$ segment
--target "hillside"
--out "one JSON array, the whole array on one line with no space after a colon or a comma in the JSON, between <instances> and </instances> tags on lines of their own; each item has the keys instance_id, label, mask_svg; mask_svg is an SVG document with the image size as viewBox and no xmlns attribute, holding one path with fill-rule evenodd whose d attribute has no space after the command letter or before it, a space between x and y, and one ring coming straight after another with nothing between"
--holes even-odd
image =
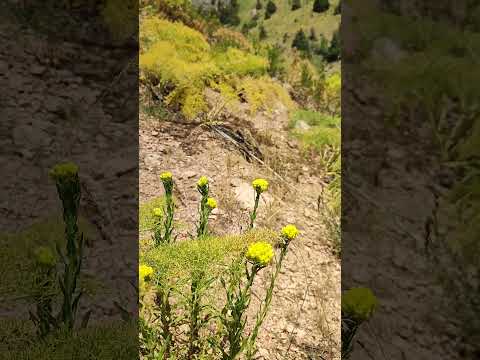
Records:
<instances>
[{"instance_id":1,"label":"hillside","mask_svg":"<svg viewBox=\"0 0 480 360\"><path fill-rule=\"evenodd\" d=\"M339 0L331 0L329 9L321 13L313 12L313 0L305 0L301 1L301 7L292 11L292 0L283 0L275 1L277 9L270 19L265 19L265 9L267 2L266 0L259 0L262 5L262 9L258 10L256 8L257 0L246 0L239 2L239 15L241 22L239 29L253 18L258 15L257 25L263 24L268 35L264 42L280 44L290 45L296 33L301 29L305 30L309 36L311 28L319 38L322 34L327 40L331 40L334 32L338 30L340 23L340 14L335 15L335 10L338 6ZM288 34L288 41L284 42L285 34ZM258 35L258 25L254 30Z\"/></svg>"},{"instance_id":2,"label":"hillside","mask_svg":"<svg viewBox=\"0 0 480 360\"><path fill-rule=\"evenodd\" d=\"M200 11L188 1L160 1L161 7L147 6L142 9L140 28L140 223L140 263L153 274L155 286L149 279L142 290L142 352L144 360L156 353L170 359L223 359L232 358L274 360L338 359L340 330L339 204L340 156L340 77L337 71L319 65L320 57L290 48L272 51L272 42L255 40L254 31L246 36L240 32L242 25L223 24L214 7ZM256 268L248 256L251 247L259 241L273 251L272 266ZM288 224L299 230L299 235L291 243L284 259L276 236ZM281 7L271 18L271 32L277 31L280 38L289 25L279 23ZM263 193L251 185L254 178L267 184ZM248 3L242 3L237 15L246 17ZM171 314L155 322L150 313ZM260 269L257 279L249 287L247 279ZM325 37L336 31L325 24ZM329 14L313 17L333 19ZM208 187L202 189L201 181L207 181ZM213 207L206 207L207 196ZM258 209L253 205L258 195ZM304 22L313 25L314 18Z\"/></svg>"}]
</instances>

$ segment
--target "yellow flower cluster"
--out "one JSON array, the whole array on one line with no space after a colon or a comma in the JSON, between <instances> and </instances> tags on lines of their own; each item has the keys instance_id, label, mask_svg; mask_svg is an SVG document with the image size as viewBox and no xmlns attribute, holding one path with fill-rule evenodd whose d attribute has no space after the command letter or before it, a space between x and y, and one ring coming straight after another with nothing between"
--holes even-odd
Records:
<instances>
[{"instance_id":1,"label":"yellow flower cluster","mask_svg":"<svg viewBox=\"0 0 480 360\"><path fill-rule=\"evenodd\" d=\"M268 188L269 184L267 180L259 178L260 179L255 179L252 183L253 188L259 193L262 193L268 190Z\"/></svg>"},{"instance_id":2,"label":"yellow flower cluster","mask_svg":"<svg viewBox=\"0 0 480 360\"><path fill-rule=\"evenodd\" d=\"M246 257L249 261L258 266L263 267L270 263L274 255L274 253L272 245L266 242L257 242L250 245L247 250Z\"/></svg>"},{"instance_id":3,"label":"yellow flower cluster","mask_svg":"<svg viewBox=\"0 0 480 360\"><path fill-rule=\"evenodd\" d=\"M171 181L173 177L171 172L165 172L160 175L160 178L162 182L168 181Z\"/></svg>"},{"instance_id":4,"label":"yellow flower cluster","mask_svg":"<svg viewBox=\"0 0 480 360\"><path fill-rule=\"evenodd\" d=\"M149 281L154 272L153 268L147 265L140 265L139 268L139 279L142 281Z\"/></svg>"},{"instance_id":5,"label":"yellow flower cluster","mask_svg":"<svg viewBox=\"0 0 480 360\"><path fill-rule=\"evenodd\" d=\"M205 176L201 176L197 183L197 185L199 188L203 188L207 186L209 182L207 177Z\"/></svg>"},{"instance_id":6,"label":"yellow flower cluster","mask_svg":"<svg viewBox=\"0 0 480 360\"><path fill-rule=\"evenodd\" d=\"M282 228L281 233L285 238L289 240L293 240L299 234L299 230L297 229L295 225L293 225L289 224Z\"/></svg>"},{"instance_id":7,"label":"yellow flower cluster","mask_svg":"<svg viewBox=\"0 0 480 360\"><path fill-rule=\"evenodd\" d=\"M38 246L34 251L34 255L37 262L39 264L43 266L54 266L56 262L55 256L54 255L50 248L45 246Z\"/></svg>"},{"instance_id":8,"label":"yellow flower cluster","mask_svg":"<svg viewBox=\"0 0 480 360\"><path fill-rule=\"evenodd\" d=\"M217 203L215 199L210 197L210 198L207 199L207 204L210 209L215 209L217 207Z\"/></svg>"},{"instance_id":9,"label":"yellow flower cluster","mask_svg":"<svg viewBox=\"0 0 480 360\"><path fill-rule=\"evenodd\" d=\"M152 211L154 216L157 217L162 217L163 215L163 213L162 208L154 208Z\"/></svg>"},{"instance_id":10,"label":"yellow flower cluster","mask_svg":"<svg viewBox=\"0 0 480 360\"><path fill-rule=\"evenodd\" d=\"M357 321L364 321L370 318L377 306L377 299L371 290L368 288L357 287L359 288L353 288L345 292L342 297L342 303L341 307L343 312L352 318Z\"/></svg>"},{"instance_id":11,"label":"yellow flower cluster","mask_svg":"<svg viewBox=\"0 0 480 360\"><path fill-rule=\"evenodd\" d=\"M78 175L78 166L73 163L69 162L65 163L55 165L53 168L49 173L50 177L56 181L61 180L73 179L74 178Z\"/></svg>"}]
</instances>

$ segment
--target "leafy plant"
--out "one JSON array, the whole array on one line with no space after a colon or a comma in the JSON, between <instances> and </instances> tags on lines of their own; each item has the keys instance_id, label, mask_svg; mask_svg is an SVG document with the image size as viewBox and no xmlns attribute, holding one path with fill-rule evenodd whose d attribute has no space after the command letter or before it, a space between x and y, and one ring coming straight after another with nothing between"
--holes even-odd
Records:
<instances>
[{"instance_id":1,"label":"leafy plant","mask_svg":"<svg viewBox=\"0 0 480 360\"><path fill-rule=\"evenodd\" d=\"M274 286L282 265L290 241L297 237L298 231L294 225L288 225L282 229L280 236L269 230L251 230L241 235L234 235L217 238L209 236L206 232L199 231L196 239L171 243L162 243L158 246L147 249L140 254L141 265L139 270L141 351L144 358L149 359L165 358L170 359L203 359L234 360L243 354L247 359L251 359L256 351L255 343L262 324L267 314L272 299ZM256 312L251 332L248 330L246 313L250 306L253 286L258 273L266 270L275 258L275 266L271 273L265 296ZM213 207L210 200L208 178L202 177L197 183L197 189L202 196L199 214L208 214ZM265 180L258 179L253 182L255 198L259 198L258 194L267 190L268 184ZM219 292L222 288L225 296L219 297ZM256 218L256 208L252 219ZM276 255L275 247L279 249Z\"/></svg>"},{"instance_id":2,"label":"leafy plant","mask_svg":"<svg viewBox=\"0 0 480 360\"><path fill-rule=\"evenodd\" d=\"M64 267L64 271L59 280L60 286L63 296L63 301L61 307L61 311L56 318L52 314L51 319L55 319L54 326L65 325L67 329L72 330L75 324L78 306L82 293L77 287L79 277L83 259L84 239L83 234L79 233L78 224L78 213L81 195L80 184L78 173L78 167L71 163L66 163L55 166L50 173L56 184L58 194L63 204L63 218L65 223L66 253L59 247L57 247L57 253Z\"/></svg>"},{"instance_id":3,"label":"leafy plant","mask_svg":"<svg viewBox=\"0 0 480 360\"><path fill-rule=\"evenodd\" d=\"M342 358L349 359L352 352L356 333L361 325L361 324L370 319L376 308L378 301L370 289L357 287L359 288L353 288L345 292L342 296L342 318L341 329L342 351Z\"/></svg>"},{"instance_id":4,"label":"leafy plant","mask_svg":"<svg viewBox=\"0 0 480 360\"><path fill-rule=\"evenodd\" d=\"M174 215L173 186L173 180L171 172L165 172L160 175L160 178L164 187L165 195L165 203L163 207L159 208L153 208L152 210L154 218L153 225L153 233L152 237L156 247L163 243L169 243L175 240L172 236Z\"/></svg>"},{"instance_id":5,"label":"leafy plant","mask_svg":"<svg viewBox=\"0 0 480 360\"><path fill-rule=\"evenodd\" d=\"M208 219L210 215L212 210L217 207L216 199L209 197L209 186L208 177L202 176L197 183L197 191L201 194L201 198L199 210L199 224L197 227L197 237L200 238L205 237L208 233Z\"/></svg>"}]
</instances>

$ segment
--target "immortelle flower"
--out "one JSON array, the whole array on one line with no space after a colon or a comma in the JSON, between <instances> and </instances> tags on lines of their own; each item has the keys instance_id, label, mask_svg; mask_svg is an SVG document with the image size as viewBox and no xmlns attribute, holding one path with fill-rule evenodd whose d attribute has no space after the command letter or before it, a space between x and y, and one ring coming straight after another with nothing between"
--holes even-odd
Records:
<instances>
[{"instance_id":1,"label":"immortelle flower","mask_svg":"<svg viewBox=\"0 0 480 360\"><path fill-rule=\"evenodd\" d=\"M162 182L171 181L173 177L171 172L165 172L160 175L160 178Z\"/></svg>"},{"instance_id":2,"label":"immortelle flower","mask_svg":"<svg viewBox=\"0 0 480 360\"><path fill-rule=\"evenodd\" d=\"M361 322L369 319L373 313L376 308L378 303L377 299L373 293L369 288L357 287L358 288L353 288L345 292L342 296L342 305L341 303L342 312L356 321Z\"/></svg>"},{"instance_id":3,"label":"immortelle flower","mask_svg":"<svg viewBox=\"0 0 480 360\"><path fill-rule=\"evenodd\" d=\"M255 179L252 183L253 188L259 193L262 193L268 190L268 188L269 184L267 180L259 178L260 179Z\"/></svg>"},{"instance_id":4,"label":"immortelle flower","mask_svg":"<svg viewBox=\"0 0 480 360\"><path fill-rule=\"evenodd\" d=\"M292 240L296 238L299 233L299 231L296 227L295 225L289 224L282 228L281 233L287 240Z\"/></svg>"},{"instance_id":5,"label":"immortelle flower","mask_svg":"<svg viewBox=\"0 0 480 360\"><path fill-rule=\"evenodd\" d=\"M268 265L271 261L274 255L274 253L272 245L266 242L256 242L249 246L246 254L246 258L252 263L260 267L264 267Z\"/></svg>"},{"instance_id":6,"label":"immortelle flower","mask_svg":"<svg viewBox=\"0 0 480 360\"><path fill-rule=\"evenodd\" d=\"M205 176L201 176L197 183L197 185L199 188L203 188L207 186L209 182L207 177Z\"/></svg>"},{"instance_id":7,"label":"immortelle flower","mask_svg":"<svg viewBox=\"0 0 480 360\"><path fill-rule=\"evenodd\" d=\"M147 281L149 281L154 272L153 268L147 265L140 265L139 268L139 276L140 280Z\"/></svg>"},{"instance_id":8,"label":"immortelle flower","mask_svg":"<svg viewBox=\"0 0 480 360\"><path fill-rule=\"evenodd\" d=\"M210 209L215 209L217 207L217 203L215 199L210 197L210 198L207 199L207 204Z\"/></svg>"},{"instance_id":9,"label":"immortelle flower","mask_svg":"<svg viewBox=\"0 0 480 360\"><path fill-rule=\"evenodd\" d=\"M58 164L52 168L49 174L52 179L56 181L68 180L77 178L78 172L78 166L73 163L69 162L65 163Z\"/></svg>"},{"instance_id":10,"label":"immortelle flower","mask_svg":"<svg viewBox=\"0 0 480 360\"><path fill-rule=\"evenodd\" d=\"M53 253L49 247L43 246L38 246L34 251L34 255L36 260L38 264L43 266L50 267L54 266L56 262L56 259Z\"/></svg>"},{"instance_id":11,"label":"immortelle flower","mask_svg":"<svg viewBox=\"0 0 480 360\"><path fill-rule=\"evenodd\" d=\"M163 216L163 212L162 208L153 208L152 212L155 217L161 217Z\"/></svg>"}]
</instances>

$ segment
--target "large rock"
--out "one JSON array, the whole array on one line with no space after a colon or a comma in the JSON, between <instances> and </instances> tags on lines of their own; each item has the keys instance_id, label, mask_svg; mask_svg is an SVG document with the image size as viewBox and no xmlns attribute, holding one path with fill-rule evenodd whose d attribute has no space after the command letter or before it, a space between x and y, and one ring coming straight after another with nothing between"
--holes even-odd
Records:
<instances>
[{"instance_id":1,"label":"large rock","mask_svg":"<svg viewBox=\"0 0 480 360\"><path fill-rule=\"evenodd\" d=\"M234 189L236 199L239 205L242 210L249 210L249 211L253 210L254 204L254 199L255 195L253 187L248 183L244 182L240 182ZM266 205L272 202L272 197L268 193L264 193L261 197L259 207Z\"/></svg>"}]
</instances>

